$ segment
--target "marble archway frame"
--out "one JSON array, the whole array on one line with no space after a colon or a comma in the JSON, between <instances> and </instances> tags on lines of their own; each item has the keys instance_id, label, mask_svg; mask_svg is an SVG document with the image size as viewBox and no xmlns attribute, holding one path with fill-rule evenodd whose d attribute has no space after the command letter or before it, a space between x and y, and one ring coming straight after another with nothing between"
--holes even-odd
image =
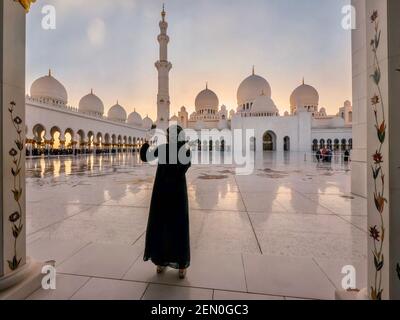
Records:
<instances>
[{"instance_id":1,"label":"marble archway frame","mask_svg":"<svg viewBox=\"0 0 400 320\"><path fill-rule=\"evenodd\" d=\"M0 211L0 299L23 299L40 287L42 278L41 272L43 265L26 257L26 236L25 227L26 223L25 182L25 138L26 134L25 123L25 61L26 13L33 1L25 1L5 0L0 2L0 18L2 26L2 31L0 37L0 61L2 73L0 75L0 95L1 107L0 145L1 153L0 182L1 186Z\"/></svg>"}]
</instances>

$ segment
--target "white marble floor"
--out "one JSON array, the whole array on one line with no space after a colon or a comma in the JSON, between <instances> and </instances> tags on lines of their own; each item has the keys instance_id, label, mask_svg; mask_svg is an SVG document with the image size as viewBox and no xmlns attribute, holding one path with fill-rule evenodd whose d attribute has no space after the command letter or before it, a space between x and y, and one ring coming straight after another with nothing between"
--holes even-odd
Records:
<instances>
[{"instance_id":1,"label":"white marble floor","mask_svg":"<svg viewBox=\"0 0 400 320\"><path fill-rule=\"evenodd\" d=\"M153 265L142 261L144 238L155 168L140 163L135 156L122 155L116 156L27 160L27 215L28 255L41 261L56 260L57 272L57 289L52 291L38 290L28 299L228 299L333 299L335 289L341 289L342 267L352 265L356 268L357 286L362 289L366 284L366 200L350 195L350 167L339 163L328 165L317 164L310 159L304 161L303 155L292 154L266 153L263 160L259 159L252 175L238 176L230 165L194 166L189 170L188 179L192 257L192 264L186 280L178 280L176 272L171 270L162 275L156 275Z\"/></svg>"}]
</instances>

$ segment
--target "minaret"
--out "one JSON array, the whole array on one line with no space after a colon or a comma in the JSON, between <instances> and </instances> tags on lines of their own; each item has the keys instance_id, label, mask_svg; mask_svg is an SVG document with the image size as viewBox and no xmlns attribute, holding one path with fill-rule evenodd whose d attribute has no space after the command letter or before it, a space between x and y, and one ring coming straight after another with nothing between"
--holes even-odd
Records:
<instances>
[{"instance_id":1,"label":"minaret","mask_svg":"<svg viewBox=\"0 0 400 320\"><path fill-rule=\"evenodd\" d=\"M164 130L168 127L170 114L170 107L169 84L169 73L173 65L168 61L168 49L169 37L167 34L168 23L165 20L166 14L165 9L163 4L163 9L161 15L162 19L159 24L161 33L158 37L158 41L160 45L160 56L159 61L156 62L155 65L158 71L158 84L157 107L157 127Z\"/></svg>"}]
</instances>

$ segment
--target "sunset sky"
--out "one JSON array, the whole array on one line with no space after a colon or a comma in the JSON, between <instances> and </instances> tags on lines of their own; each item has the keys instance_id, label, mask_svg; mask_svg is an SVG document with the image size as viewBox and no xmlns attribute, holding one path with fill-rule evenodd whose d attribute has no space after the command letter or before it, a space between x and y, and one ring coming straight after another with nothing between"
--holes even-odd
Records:
<instances>
[{"instance_id":1,"label":"sunset sky","mask_svg":"<svg viewBox=\"0 0 400 320\"><path fill-rule=\"evenodd\" d=\"M173 65L170 76L171 116L184 104L190 112L194 111L194 100L198 92L204 89L206 81L218 95L220 102L230 109L237 108L236 91L241 81L250 74L253 64L257 73L268 80L272 88L272 97L282 113L289 109L289 97L294 88L301 84L304 75L306 83L315 86L320 94L320 106L327 107L328 113L335 114L344 101L351 98L351 33L342 28L342 8L350 0L165 0L170 39L169 58ZM69 105L78 106L80 98L90 92L91 87L104 102L106 111L118 100L130 113L135 109L144 116L148 115L154 119L156 115L157 73L154 64L158 57L158 46L157 39L162 1L154 0L39 0L33 6L27 20L27 92L33 80L46 74L51 67L54 76L64 84L69 92ZM41 28L42 9L45 4L54 5L57 13L56 30L45 30Z\"/></svg>"}]
</instances>

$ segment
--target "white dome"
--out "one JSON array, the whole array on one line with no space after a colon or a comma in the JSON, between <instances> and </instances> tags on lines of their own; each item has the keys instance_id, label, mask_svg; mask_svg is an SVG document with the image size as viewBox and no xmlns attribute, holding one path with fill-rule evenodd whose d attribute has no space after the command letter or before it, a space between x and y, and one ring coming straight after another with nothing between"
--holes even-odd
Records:
<instances>
[{"instance_id":1,"label":"white dome","mask_svg":"<svg viewBox=\"0 0 400 320\"><path fill-rule=\"evenodd\" d=\"M57 101L65 105L68 101L68 95L66 90L64 86L56 79L51 75L51 71L49 71L49 74L34 81L32 85L30 90L32 98L45 99L49 99Z\"/></svg>"},{"instance_id":2,"label":"white dome","mask_svg":"<svg viewBox=\"0 0 400 320\"><path fill-rule=\"evenodd\" d=\"M272 99L264 94L260 94L254 101L253 105L251 109L251 113L255 114L256 113L262 113L277 114L279 111L276 106Z\"/></svg>"},{"instance_id":3,"label":"white dome","mask_svg":"<svg viewBox=\"0 0 400 320\"><path fill-rule=\"evenodd\" d=\"M83 113L99 115L102 116L104 113L104 105L101 99L95 95L94 96L93 91L90 91L92 92L82 98L79 103L79 111Z\"/></svg>"},{"instance_id":4,"label":"white dome","mask_svg":"<svg viewBox=\"0 0 400 320\"><path fill-rule=\"evenodd\" d=\"M179 120L179 119L175 114L171 117L170 122L178 122Z\"/></svg>"},{"instance_id":5,"label":"white dome","mask_svg":"<svg viewBox=\"0 0 400 320\"><path fill-rule=\"evenodd\" d=\"M134 110L134 112L130 113L127 120L128 124L138 127L141 127L143 125L143 121L141 115Z\"/></svg>"},{"instance_id":6,"label":"white dome","mask_svg":"<svg viewBox=\"0 0 400 320\"><path fill-rule=\"evenodd\" d=\"M213 91L206 88L206 89L200 92L197 96L195 100L195 104L196 112L197 112L203 109L213 109L217 110L219 105L219 100L217 96Z\"/></svg>"},{"instance_id":7,"label":"white dome","mask_svg":"<svg viewBox=\"0 0 400 320\"><path fill-rule=\"evenodd\" d=\"M149 130L151 129L153 125L153 121L147 116L143 119L143 128L147 129L145 130Z\"/></svg>"},{"instance_id":8,"label":"white dome","mask_svg":"<svg viewBox=\"0 0 400 320\"><path fill-rule=\"evenodd\" d=\"M319 103L319 95L317 90L313 87L309 85L303 83L303 84L296 88L293 92L290 98L290 103L291 107L295 107L300 106L300 107L309 106L317 107Z\"/></svg>"},{"instance_id":9,"label":"white dome","mask_svg":"<svg viewBox=\"0 0 400 320\"><path fill-rule=\"evenodd\" d=\"M108 116L109 120L117 121L121 122L125 122L127 118L127 114L124 108L120 105L119 105L117 101L117 104L111 107L108 112Z\"/></svg>"},{"instance_id":10,"label":"white dome","mask_svg":"<svg viewBox=\"0 0 400 320\"><path fill-rule=\"evenodd\" d=\"M244 104L251 103L263 92L267 97L271 98L272 93L271 92L271 88L267 80L262 77L257 75L253 73L253 74L245 79L240 85L237 92L237 98L238 106L243 106Z\"/></svg>"}]
</instances>

